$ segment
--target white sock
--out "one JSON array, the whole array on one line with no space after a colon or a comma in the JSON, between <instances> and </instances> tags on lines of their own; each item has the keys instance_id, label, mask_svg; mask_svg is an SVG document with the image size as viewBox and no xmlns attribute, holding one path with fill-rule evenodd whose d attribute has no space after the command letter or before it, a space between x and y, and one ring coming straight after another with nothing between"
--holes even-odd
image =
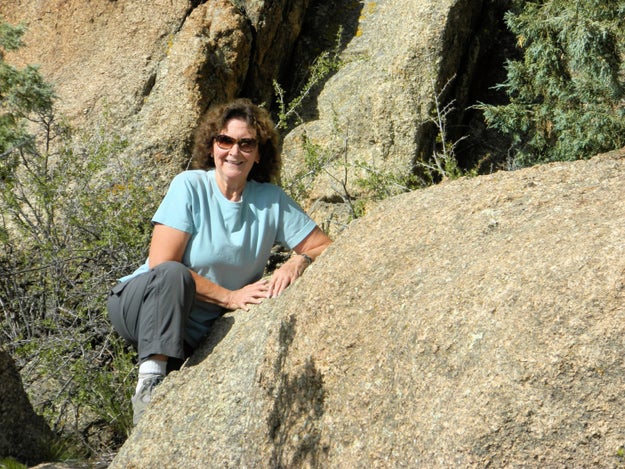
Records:
<instances>
[{"instance_id":1,"label":"white sock","mask_svg":"<svg viewBox=\"0 0 625 469\"><path fill-rule=\"evenodd\" d=\"M167 361L159 360L149 358L140 363L139 370L139 374L156 374L165 375L166 373Z\"/></svg>"},{"instance_id":2,"label":"white sock","mask_svg":"<svg viewBox=\"0 0 625 469\"><path fill-rule=\"evenodd\" d=\"M144 379L149 375L160 375L165 376L166 374L167 361L157 360L152 359L148 358L142 362L139 367L139 374L136 392L140 389Z\"/></svg>"}]
</instances>

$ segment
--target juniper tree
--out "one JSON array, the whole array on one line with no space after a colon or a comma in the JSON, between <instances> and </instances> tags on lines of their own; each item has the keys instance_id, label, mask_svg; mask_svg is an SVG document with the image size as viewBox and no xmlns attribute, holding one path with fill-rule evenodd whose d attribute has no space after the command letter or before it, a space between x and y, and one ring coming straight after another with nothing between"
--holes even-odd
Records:
<instances>
[{"instance_id":1,"label":"juniper tree","mask_svg":"<svg viewBox=\"0 0 625 469\"><path fill-rule=\"evenodd\" d=\"M537 1L516 1L516 8L506 14L506 23L517 38L517 43L522 53L522 59L509 61L507 65L507 80L498 86L505 90L509 98L509 104L498 106L481 105L487 124L510 136L513 143L511 151L513 167L526 166L542 162L573 160L589 157L599 152L619 148L625 144L625 68L623 62L625 55L625 0L541 0Z\"/></svg>"},{"instance_id":2,"label":"juniper tree","mask_svg":"<svg viewBox=\"0 0 625 469\"><path fill-rule=\"evenodd\" d=\"M27 133L26 122L35 116L45 116L51 111L54 98L54 93L51 85L45 81L35 66L29 65L21 70L6 63L5 58L6 52L15 50L22 46L22 39L25 29L23 25L13 26L0 20L0 173L4 173L14 165L14 160L15 150L31 143L33 137Z\"/></svg>"}]
</instances>

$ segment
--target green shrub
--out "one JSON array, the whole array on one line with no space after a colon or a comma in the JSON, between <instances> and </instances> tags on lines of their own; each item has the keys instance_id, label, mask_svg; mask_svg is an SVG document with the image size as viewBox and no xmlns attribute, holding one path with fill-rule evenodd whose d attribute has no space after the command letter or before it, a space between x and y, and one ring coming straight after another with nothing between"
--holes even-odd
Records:
<instances>
[{"instance_id":1,"label":"green shrub","mask_svg":"<svg viewBox=\"0 0 625 469\"><path fill-rule=\"evenodd\" d=\"M0 180L5 177L5 168L15 165L13 149L32 145L32 139L26 130L27 117L33 114L44 115L51 110L54 94L51 85L47 84L34 66L27 66L22 71L10 65L4 60L5 52L18 49L22 44L22 37L26 28L22 25L16 26L10 25L0 20Z\"/></svg>"},{"instance_id":2,"label":"green shrub","mask_svg":"<svg viewBox=\"0 0 625 469\"><path fill-rule=\"evenodd\" d=\"M112 427L117 442L122 442L131 427L130 410L127 405L134 355L112 331L105 312L106 292L118 277L132 269L138 259L146 256L151 227L149 217L163 193L154 189L159 183L147 164L121 158L126 142L102 132L78 143L65 143L58 152L45 153L17 150L19 163L0 188L0 211L2 215L3 251L0 255L0 303L3 314L0 333L17 355L25 382L43 384L32 397L35 404L59 434L73 433L81 439L84 423L77 416L87 415ZM48 396L44 401L36 401L41 394Z\"/></svg>"},{"instance_id":3,"label":"green shrub","mask_svg":"<svg viewBox=\"0 0 625 469\"><path fill-rule=\"evenodd\" d=\"M71 129L54 112L54 92L32 66L21 72L6 64L0 54L0 251L0 340L13 354L36 411L44 415L54 431L66 441L59 450L78 452L81 456L123 443L131 427L131 413L128 402L134 379L134 354L113 331L106 315L106 294L112 284L134 267L138 259L146 256L151 229L149 220L163 194L160 175L154 165L128 154L127 143L121 136L111 132L106 120L84 135ZM18 45L22 29L0 24L0 45L6 49Z\"/></svg>"},{"instance_id":4,"label":"green shrub","mask_svg":"<svg viewBox=\"0 0 625 469\"><path fill-rule=\"evenodd\" d=\"M499 86L505 90L510 100L509 104L500 106L480 105L488 125L511 137L512 143L510 167L517 167L552 161L563 161L584 158L625 145L625 70L623 64L625 53L625 0L544 0L529 2L519 1L515 10L506 15L507 25L516 36L523 59L507 62L507 80Z\"/></svg>"},{"instance_id":5,"label":"green shrub","mask_svg":"<svg viewBox=\"0 0 625 469\"><path fill-rule=\"evenodd\" d=\"M0 460L0 469L27 469L26 465L20 463L12 458L5 458Z\"/></svg>"},{"instance_id":6,"label":"green shrub","mask_svg":"<svg viewBox=\"0 0 625 469\"><path fill-rule=\"evenodd\" d=\"M341 67L342 63L340 55L343 31L340 27L335 39L334 46L331 50L324 51L313 61L308 72L305 83L295 92L296 96L287 102L287 94L277 81L273 81L274 91L276 98L277 112L276 127L286 134L289 130L303 122L300 113L305 105L307 100L322 84L329 76L337 71Z\"/></svg>"}]
</instances>

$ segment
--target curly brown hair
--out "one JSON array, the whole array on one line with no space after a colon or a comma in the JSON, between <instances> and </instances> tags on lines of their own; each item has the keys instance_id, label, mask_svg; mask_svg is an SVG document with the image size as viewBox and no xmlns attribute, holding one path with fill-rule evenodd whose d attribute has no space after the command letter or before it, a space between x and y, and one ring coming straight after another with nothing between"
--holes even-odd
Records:
<instances>
[{"instance_id":1,"label":"curly brown hair","mask_svg":"<svg viewBox=\"0 0 625 469\"><path fill-rule=\"evenodd\" d=\"M281 165L281 156L280 137L277 131L268 111L254 104L249 99L241 98L234 101L213 106L204 114L195 132L191 166L195 169L210 169L215 167L213 155L213 140L226 126L231 119L241 119L247 122L248 127L255 129L260 159L259 163L254 165L248 176L247 180L254 180L258 182L278 182Z\"/></svg>"}]
</instances>

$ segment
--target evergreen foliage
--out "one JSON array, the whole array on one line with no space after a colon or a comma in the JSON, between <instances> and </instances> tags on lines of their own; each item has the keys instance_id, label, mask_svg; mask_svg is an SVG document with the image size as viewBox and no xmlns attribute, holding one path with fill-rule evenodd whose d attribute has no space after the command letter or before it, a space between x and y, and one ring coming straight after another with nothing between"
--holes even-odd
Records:
<instances>
[{"instance_id":1,"label":"evergreen foliage","mask_svg":"<svg viewBox=\"0 0 625 469\"><path fill-rule=\"evenodd\" d=\"M8 168L16 163L10 157L14 149L28 145L32 142L25 128L26 119L31 115L36 114L44 116L50 112L54 98L54 94L51 86L43 80L36 67L28 66L20 70L6 63L4 59L5 53L19 48L22 44L22 37L25 30L23 25L13 26L0 21L0 177L5 176L5 172Z\"/></svg>"},{"instance_id":2,"label":"evergreen foliage","mask_svg":"<svg viewBox=\"0 0 625 469\"><path fill-rule=\"evenodd\" d=\"M70 128L55 114L53 89L33 66L19 70L4 62L5 54L0 53L0 277L0 345L9 349L19 367L27 391L31 391L31 400L37 412L42 413L53 430L66 441L61 449L87 456L92 452L111 450L107 445L122 444L131 428L130 395L133 389L134 354L113 331L106 315L105 303L108 289L117 279L134 268L138 259L145 258L151 230L149 219L162 195L159 174L154 166L125 154L127 143L120 135L108 133L106 119L84 136ZM19 47L24 29L0 23L0 52Z\"/></svg>"},{"instance_id":3,"label":"evergreen foliage","mask_svg":"<svg viewBox=\"0 0 625 469\"><path fill-rule=\"evenodd\" d=\"M541 0L537 1L517 1L515 9L506 14L507 25L516 36L524 58L507 62L507 79L501 86L510 98L509 104L500 106L481 105L488 125L510 136L513 142L511 167L517 167L552 161L563 161L584 158L625 145L625 69L623 63L625 56L625 0Z\"/></svg>"}]
</instances>

